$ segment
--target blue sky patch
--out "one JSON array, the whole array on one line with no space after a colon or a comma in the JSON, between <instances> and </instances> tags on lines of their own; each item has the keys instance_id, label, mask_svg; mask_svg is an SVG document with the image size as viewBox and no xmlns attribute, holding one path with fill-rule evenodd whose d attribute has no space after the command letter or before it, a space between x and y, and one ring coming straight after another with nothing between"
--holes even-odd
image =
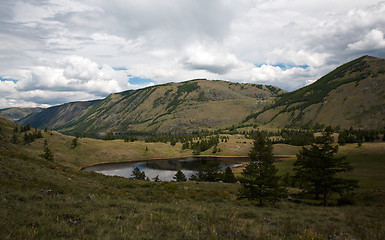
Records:
<instances>
[{"instance_id":1,"label":"blue sky patch","mask_svg":"<svg viewBox=\"0 0 385 240\"><path fill-rule=\"evenodd\" d=\"M125 67L114 67L112 68L116 71L120 71L129 70Z\"/></svg>"},{"instance_id":2,"label":"blue sky patch","mask_svg":"<svg viewBox=\"0 0 385 240\"><path fill-rule=\"evenodd\" d=\"M129 83L135 85L145 85L151 83L157 83L151 79L138 77L133 77L130 75L128 75L129 79Z\"/></svg>"},{"instance_id":3,"label":"blue sky patch","mask_svg":"<svg viewBox=\"0 0 385 240\"><path fill-rule=\"evenodd\" d=\"M279 67L283 70L291 69L292 68L296 68L294 67L298 68L307 69L309 67L306 63L306 65L295 65L289 64L279 63L277 64L271 64L271 66L278 67ZM270 65L268 64L261 64L257 65L255 64L256 67L261 67L263 65Z\"/></svg>"},{"instance_id":4,"label":"blue sky patch","mask_svg":"<svg viewBox=\"0 0 385 240\"><path fill-rule=\"evenodd\" d=\"M14 79L1 76L0 77L0 81L11 81L15 83L19 81Z\"/></svg>"}]
</instances>

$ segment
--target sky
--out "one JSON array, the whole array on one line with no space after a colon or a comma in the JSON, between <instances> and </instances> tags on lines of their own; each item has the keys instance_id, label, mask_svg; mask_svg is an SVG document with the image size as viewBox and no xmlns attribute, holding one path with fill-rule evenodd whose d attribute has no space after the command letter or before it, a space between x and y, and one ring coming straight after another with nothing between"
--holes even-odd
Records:
<instances>
[{"instance_id":1,"label":"sky","mask_svg":"<svg viewBox=\"0 0 385 240\"><path fill-rule=\"evenodd\" d=\"M385 58L385 1L365 0L246 0L95 0L83 1L61 0L1 0L0 7L0 108L15 107L48 107L68 102L90 100L103 98L112 93L170 82L178 82L199 78L272 85L291 92L313 82L342 64L364 55Z\"/></svg>"}]
</instances>

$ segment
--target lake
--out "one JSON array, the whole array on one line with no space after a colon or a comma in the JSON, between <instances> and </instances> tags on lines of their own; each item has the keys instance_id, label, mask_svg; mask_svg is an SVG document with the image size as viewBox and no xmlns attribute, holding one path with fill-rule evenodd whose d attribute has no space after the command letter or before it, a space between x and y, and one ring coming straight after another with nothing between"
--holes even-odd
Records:
<instances>
[{"instance_id":1,"label":"lake","mask_svg":"<svg viewBox=\"0 0 385 240\"><path fill-rule=\"evenodd\" d=\"M131 178L133 169L137 167L142 171L144 171L147 177L152 181L157 175L161 181L172 181L177 171L180 170L185 174L188 180L193 175L197 174L199 170L209 169L219 171L224 170L227 166L234 167L238 167L249 161L249 157L216 157L194 156L194 157L167 159L162 159L131 162L107 163L99 164L83 168L83 170L91 172L97 172L105 175L125 177L126 178Z\"/></svg>"}]
</instances>

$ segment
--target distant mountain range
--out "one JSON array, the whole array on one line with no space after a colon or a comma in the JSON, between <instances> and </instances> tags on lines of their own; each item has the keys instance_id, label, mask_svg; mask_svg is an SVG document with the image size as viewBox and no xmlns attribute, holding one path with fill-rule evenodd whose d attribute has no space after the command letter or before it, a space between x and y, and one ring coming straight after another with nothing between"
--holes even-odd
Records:
<instances>
[{"instance_id":1,"label":"distant mountain range","mask_svg":"<svg viewBox=\"0 0 385 240\"><path fill-rule=\"evenodd\" d=\"M24 108L14 107L12 108L0 109L0 114L4 116L13 121L17 121L30 115L36 113L40 112L44 110L43 108Z\"/></svg>"},{"instance_id":2,"label":"distant mountain range","mask_svg":"<svg viewBox=\"0 0 385 240\"><path fill-rule=\"evenodd\" d=\"M385 128L385 59L363 56L339 67L312 84L292 92L286 92L275 86L251 84L245 84L222 81L212 81L199 79L178 83L171 83L113 94L102 100L69 103L26 114L24 118L19 119L17 123L24 124L30 123L32 127L54 129L67 134L78 134L85 133L89 136L101 136L109 133L113 133L122 135L134 132L180 134L203 130L213 130L240 124L261 124L273 127L310 127L320 125L340 126L342 128L353 128L380 129ZM0 112L6 116L10 109Z\"/></svg>"}]
</instances>

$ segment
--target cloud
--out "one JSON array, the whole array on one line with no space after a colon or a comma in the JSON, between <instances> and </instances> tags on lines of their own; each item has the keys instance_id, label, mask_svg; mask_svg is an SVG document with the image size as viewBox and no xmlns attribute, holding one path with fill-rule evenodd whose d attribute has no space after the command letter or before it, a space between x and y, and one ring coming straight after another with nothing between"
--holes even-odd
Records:
<instances>
[{"instance_id":1,"label":"cloud","mask_svg":"<svg viewBox=\"0 0 385 240\"><path fill-rule=\"evenodd\" d=\"M0 81L0 92L11 99L18 99L22 101L24 105L28 102L38 104L53 105L71 101L88 100L104 97L113 92L119 92L127 89L132 88L128 82L127 70L115 70L106 63L101 67L95 62L83 57L74 55L65 57L49 63L43 60L41 62L47 65L35 66L28 69L21 70L17 73L18 79L16 83L12 81Z\"/></svg>"},{"instance_id":2,"label":"cloud","mask_svg":"<svg viewBox=\"0 0 385 240\"><path fill-rule=\"evenodd\" d=\"M373 29L368 33L367 33L363 39L359 41L352 43L348 45L348 50L357 51L367 51L385 49L385 44L384 33L381 31L377 29Z\"/></svg>"},{"instance_id":3,"label":"cloud","mask_svg":"<svg viewBox=\"0 0 385 240\"><path fill-rule=\"evenodd\" d=\"M310 1L298 0L240 0L235 3L228 0L184 0L145 0L141 1L95 0L91 2L66 0L27 1L22 0L3 0L0 12L0 74L19 81L15 83L1 83L2 103L4 107L7 100L12 107L18 101L23 105L56 104L61 102L99 98L111 93L158 83L177 82L194 78L220 79L241 82L249 82L276 85L286 90L294 90L319 78L343 63L366 54L385 58L384 36L385 28L385 1L371 0L339 0ZM128 75L140 79L151 79L147 82L130 84ZM113 67L121 67L126 70L114 70ZM300 68L301 64L309 67Z\"/></svg>"},{"instance_id":4,"label":"cloud","mask_svg":"<svg viewBox=\"0 0 385 240\"><path fill-rule=\"evenodd\" d=\"M200 45L187 48L185 56L181 59L181 63L188 69L195 70L205 70L212 73L217 74L224 74L228 72L238 64L239 62L235 55L228 53L224 53L220 51L217 47L207 47Z\"/></svg>"}]
</instances>

